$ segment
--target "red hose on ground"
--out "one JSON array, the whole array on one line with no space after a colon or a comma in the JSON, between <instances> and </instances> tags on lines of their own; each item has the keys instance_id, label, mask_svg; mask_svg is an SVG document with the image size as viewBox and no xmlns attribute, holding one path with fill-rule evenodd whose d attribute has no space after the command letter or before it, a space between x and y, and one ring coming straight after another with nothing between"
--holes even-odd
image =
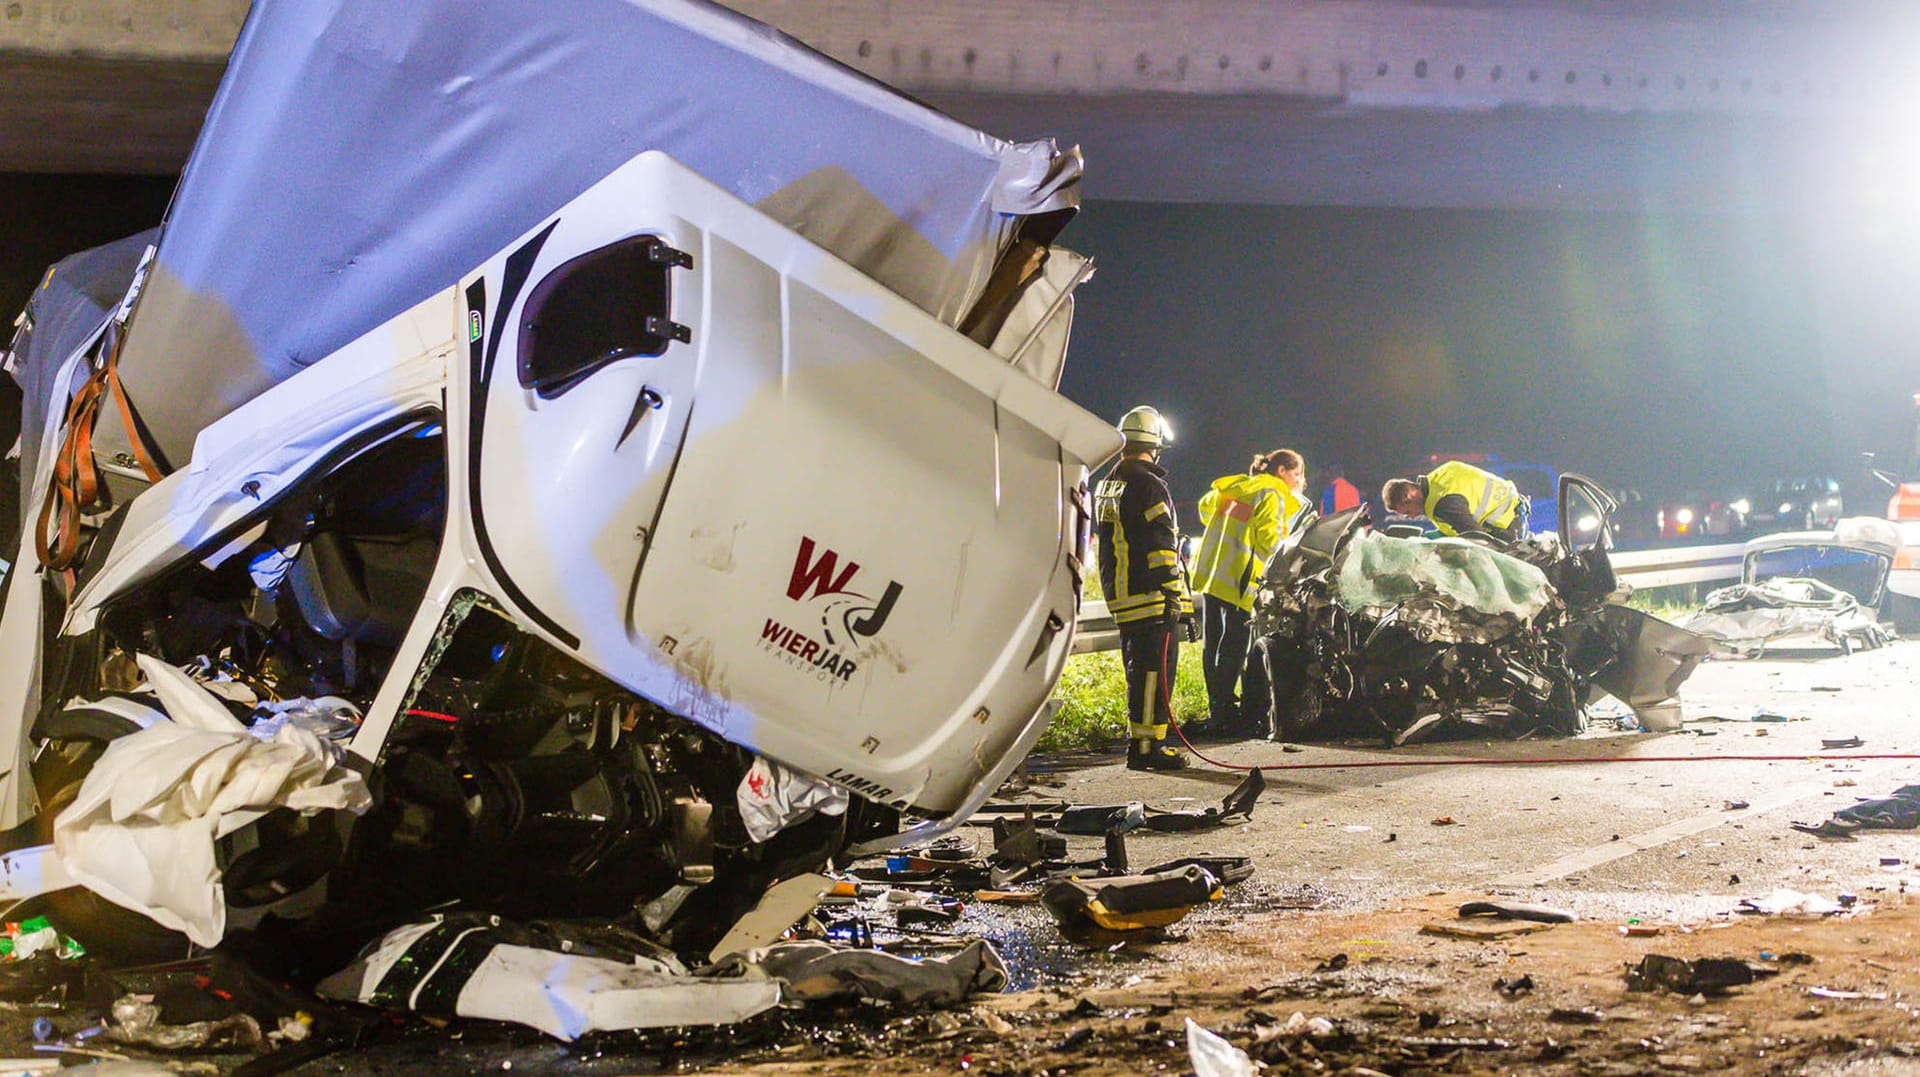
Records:
<instances>
[{"instance_id":1,"label":"red hose on ground","mask_svg":"<svg viewBox=\"0 0 1920 1077\"><path fill-rule=\"evenodd\" d=\"M1443 766L1554 765L1596 763L1654 763L1756 761L1771 762L1819 762L1843 760L1920 760L1920 753L1834 753L1632 756L1568 757L1564 756L1503 758L1497 757L1431 758L1411 758L1322 763L1282 763L1248 766L1220 763L1194 750L1182 733L1181 738L1195 756L1210 764L1224 769L1273 771L1351 769L1418 766Z\"/></svg>"},{"instance_id":2,"label":"red hose on ground","mask_svg":"<svg viewBox=\"0 0 1920 1077\"><path fill-rule=\"evenodd\" d=\"M1185 736L1178 722L1170 722L1170 726L1190 753L1205 762L1217 768L1228 770L1247 771L1277 769L1289 769L1284 767L1272 766L1247 766L1224 763L1209 757L1200 752Z\"/></svg>"}]
</instances>

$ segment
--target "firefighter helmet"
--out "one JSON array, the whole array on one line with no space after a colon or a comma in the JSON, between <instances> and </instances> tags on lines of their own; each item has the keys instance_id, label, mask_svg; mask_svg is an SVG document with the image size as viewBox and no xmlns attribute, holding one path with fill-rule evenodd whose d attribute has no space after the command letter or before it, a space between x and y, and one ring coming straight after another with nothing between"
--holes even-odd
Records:
<instances>
[{"instance_id":1,"label":"firefighter helmet","mask_svg":"<svg viewBox=\"0 0 1920 1077\"><path fill-rule=\"evenodd\" d=\"M1129 449L1158 449L1173 442L1174 436L1170 425L1153 407L1144 405L1134 408L1124 415L1118 424Z\"/></svg>"}]
</instances>

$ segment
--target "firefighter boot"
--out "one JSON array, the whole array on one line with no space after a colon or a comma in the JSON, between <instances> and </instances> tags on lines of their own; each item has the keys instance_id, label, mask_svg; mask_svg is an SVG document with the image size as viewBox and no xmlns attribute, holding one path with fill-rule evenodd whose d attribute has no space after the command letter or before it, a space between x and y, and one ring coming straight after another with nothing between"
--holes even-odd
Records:
<instances>
[{"instance_id":1,"label":"firefighter boot","mask_svg":"<svg viewBox=\"0 0 1920 1077\"><path fill-rule=\"evenodd\" d=\"M1163 742L1145 738L1134 738L1129 741L1127 767L1131 770L1160 771L1173 771L1187 768L1188 762L1184 754Z\"/></svg>"}]
</instances>

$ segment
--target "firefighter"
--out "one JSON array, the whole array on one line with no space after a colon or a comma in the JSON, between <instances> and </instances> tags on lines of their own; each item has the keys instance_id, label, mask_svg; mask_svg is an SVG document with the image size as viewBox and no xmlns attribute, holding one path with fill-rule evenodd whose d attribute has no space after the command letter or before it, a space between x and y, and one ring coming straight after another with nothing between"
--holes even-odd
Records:
<instances>
[{"instance_id":1,"label":"firefighter","mask_svg":"<svg viewBox=\"0 0 1920 1077\"><path fill-rule=\"evenodd\" d=\"M1171 716L1171 698L1182 618L1190 620L1193 606L1178 561L1180 541L1171 495L1158 460L1162 447L1172 442L1172 429L1153 407L1143 406L1130 410L1118 424L1125 441L1122 458L1097 488L1095 503L1101 581L1119 632L1128 688L1129 728L1128 768L1136 770L1178 770L1188 765L1184 754L1165 743Z\"/></svg>"},{"instance_id":2,"label":"firefighter","mask_svg":"<svg viewBox=\"0 0 1920 1077\"><path fill-rule=\"evenodd\" d=\"M1247 664L1250 612L1267 563L1304 507L1305 463L1300 454L1288 448L1254 456L1246 474L1218 478L1198 504L1203 535L1194 563L1192 586L1201 601L1204 642L1203 665L1210 709L1209 729L1215 733L1258 735L1265 706L1256 707L1257 686L1249 682L1244 703L1235 693Z\"/></svg>"},{"instance_id":3,"label":"firefighter","mask_svg":"<svg viewBox=\"0 0 1920 1077\"><path fill-rule=\"evenodd\" d=\"M1527 537L1528 504L1513 482L1462 461L1449 461L1414 479L1389 479L1382 489L1382 500L1390 512L1408 516L1426 516L1444 536L1480 531L1508 543L1518 543Z\"/></svg>"}]
</instances>

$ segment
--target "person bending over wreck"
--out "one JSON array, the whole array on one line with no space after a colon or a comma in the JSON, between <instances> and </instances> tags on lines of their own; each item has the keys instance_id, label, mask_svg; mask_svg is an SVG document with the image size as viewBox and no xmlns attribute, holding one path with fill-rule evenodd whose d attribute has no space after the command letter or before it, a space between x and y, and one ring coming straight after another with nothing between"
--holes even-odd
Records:
<instances>
[{"instance_id":1,"label":"person bending over wreck","mask_svg":"<svg viewBox=\"0 0 1920 1077\"><path fill-rule=\"evenodd\" d=\"M1101 581L1119 634L1128 690L1129 731L1128 768L1138 770L1177 770L1186 767L1186 756L1164 743L1172 719L1171 700L1181 619L1192 615L1192 602L1178 563L1179 535L1170 492L1157 460L1162 447L1173 439L1170 427L1154 408L1143 406L1128 411L1118 426L1126 441L1121 460L1097 487L1095 503Z\"/></svg>"},{"instance_id":2,"label":"person bending over wreck","mask_svg":"<svg viewBox=\"0 0 1920 1077\"><path fill-rule=\"evenodd\" d=\"M1303 457L1291 449L1280 449L1253 457L1246 474L1226 476L1216 480L1197 506L1203 534L1194 563L1192 585L1202 605L1203 669L1210 710L1209 730L1217 734L1264 735L1264 708L1253 703L1266 695L1250 682L1243 697L1235 695L1244 671L1263 676L1265 671L1247 663L1250 613L1267 565L1304 506L1301 496L1306 474Z\"/></svg>"},{"instance_id":3,"label":"person bending over wreck","mask_svg":"<svg viewBox=\"0 0 1920 1077\"><path fill-rule=\"evenodd\" d=\"M1390 478L1383 487L1381 498L1389 511L1404 516L1426 516L1443 535L1455 536L1478 530L1510 544L1521 542L1527 537L1528 505L1513 482L1462 461L1449 461L1414 479Z\"/></svg>"}]
</instances>

